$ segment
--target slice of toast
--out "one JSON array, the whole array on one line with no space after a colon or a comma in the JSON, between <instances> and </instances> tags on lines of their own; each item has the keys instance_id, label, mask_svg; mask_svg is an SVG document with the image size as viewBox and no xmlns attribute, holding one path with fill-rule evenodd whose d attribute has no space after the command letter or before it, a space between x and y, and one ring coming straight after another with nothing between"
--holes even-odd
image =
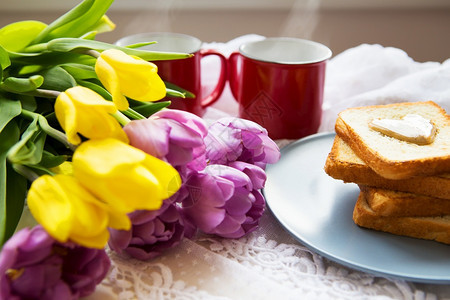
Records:
<instances>
[{"instance_id":1,"label":"slice of toast","mask_svg":"<svg viewBox=\"0 0 450 300\"><path fill-rule=\"evenodd\" d=\"M353 213L353 221L359 226L375 230L386 232L397 235L405 236L422 239L431 240L447 244L450 244L450 216L434 217L387 217L381 216L374 212L369 206L366 200L366 193L362 190L355 205Z\"/></svg>"},{"instance_id":2,"label":"slice of toast","mask_svg":"<svg viewBox=\"0 0 450 300\"><path fill-rule=\"evenodd\" d=\"M404 179L416 176L425 176L443 173L450 173L450 116L440 107L432 101L426 102L400 103L352 108L347 109L339 113L335 126L335 131L368 166L381 176L390 179ZM431 144L421 145L401 140L384 134L370 128L369 124L372 120L380 118L391 119L401 119L409 114L418 115L430 121L435 125L437 132L434 140Z\"/></svg>"},{"instance_id":3,"label":"slice of toast","mask_svg":"<svg viewBox=\"0 0 450 300\"><path fill-rule=\"evenodd\" d=\"M450 215L450 200L419 195L410 193L400 192L384 189L364 186L360 186L361 191L364 192L366 201L370 208L377 214L381 216L400 217L420 217L441 216Z\"/></svg>"},{"instance_id":4,"label":"slice of toast","mask_svg":"<svg viewBox=\"0 0 450 300\"><path fill-rule=\"evenodd\" d=\"M324 169L327 174L336 179L354 183L361 185L371 186L380 188L413 193L423 195L445 199L450 199L450 173L431 176L417 177L406 179L394 180L385 178L379 175L364 163L340 137L336 136L334 140L332 148L326 160Z\"/></svg>"}]
</instances>

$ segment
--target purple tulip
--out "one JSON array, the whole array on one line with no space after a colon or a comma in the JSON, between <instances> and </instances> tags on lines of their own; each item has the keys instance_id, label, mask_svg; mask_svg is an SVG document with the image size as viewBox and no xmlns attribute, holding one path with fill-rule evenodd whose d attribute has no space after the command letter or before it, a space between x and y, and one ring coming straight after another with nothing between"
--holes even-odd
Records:
<instances>
[{"instance_id":1,"label":"purple tulip","mask_svg":"<svg viewBox=\"0 0 450 300\"><path fill-rule=\"evenodd\" d=\"M31 229L25 228L19 231L4 244L0 257L0 299L75 299L89 295L94 291L97 284L101 282L108 272L110 265L109 258L104 250L85 248L70 242L66 243L58 243L39 225Z\"/></svg>"},{"instance_id":2,"label":"purple tulip","mask_svg":"<svg viewBox=\"0 0 450 300\"><path fill-rule=\"evenodd\" d=\"M256 123L248 120L238 118L226 117L214 122L209 128L209 132L205 139L206 151L206 155L210 164L228 164L234 161L241 161L253 164L265 169L266 165L274 163L278 161L280 157L279 147L275 143L268 135L267 130Z\"/></svg>"},{"instance_id":3,"label":"purple tulip","mask_svg":"<svg viewBox=\"0 0 450 300\"><path fill-rule=\"evenodd\" d=\"M136 120L132 121L123 128L128 136L131 145L142 150L147 153L165 161L169 163L179 171L182 176L186 172L192 170L196 171L204 169L206 165L204 139L207 134L207 127L203 120L199 117L191 113L179 110L169 109L164 109L154 114L145 120Z\"/></svg>"},{"instance_id":4,"label":"purple tulip","mask_svg":"<svg viewBox=\"0 0 450 300\"><path fill-rule=\"evenodd\" d=\"M110 229L111 237L110 236L109 246L118 253L126 253L135 258L142 260L146 260L154 258L162 254L165 250L178 244L184 236L184 226L176 204L165 201L160 209L152 211L140 210L130 213L129 216L132 223L132 227L129 231Z\"/></svg>"},{"instance_id":5,"label":"purple tulip","mask_svg":"<svg viewBox=\"0 0 450 300\"><path fill-rule=\"evenodd\" d=\"M204 171L191 174L185 185L189 188L189 196L182 200L183 211L186 221L196 226L203 232L229 238L238 238L256 229L265 207L265 202L263 197L259 191L264 185L266 177L264 170L257 166L242 162L233 162L231 166L219 165L210 165L206 167Z\"/></svg>"}]
</instances>

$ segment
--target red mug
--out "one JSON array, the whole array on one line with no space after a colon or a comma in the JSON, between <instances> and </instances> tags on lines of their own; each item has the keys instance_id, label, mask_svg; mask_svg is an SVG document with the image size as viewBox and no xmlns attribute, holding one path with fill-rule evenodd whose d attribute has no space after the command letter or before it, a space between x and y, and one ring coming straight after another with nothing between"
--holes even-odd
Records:
<instances>
[{"instance_id":1,"label":"red mug","mask_svg":"<svg viewBox=\"0 0 450 300\"><path fill-rule=\"evenodd\" d=\"M239 106L239 117L251 120L266 128L270 137L274 139L297 139L317 132L321 121L326 62L331 56L332 52L328 47L316 42L301 39L279 37L281 38L270 38L241 45L238 52L233 52L228 59L228 69L230 89Z\"/></svg>"},{"instance_id":2,"label":"red mug","mask_svg":"<svg viewBox=\"0 0 450 300\"><path fill-rule=\"evenodd\" d=\"M224 89L227 78L227 59L220 53L212 49L201 49L202 42L197 38L188 35L176 33L142 33L125 37L116 42L117 45L122 46L144 42L156 41L157 43L139 48L146 50L168 52L177 52L195 54L191 57L186 59L151 61L158 66L158 73L163 80L178 86L194 94L193 98L166 97L162 100L171 102L170 108L184 110L195 114L202 117L207 107L218 100ZM214 89L205 96L202 91L201 68L201 61L203 57L214 55L220 59L220 72L218 77L218 81Z\"/></svg>"}]
</instances>

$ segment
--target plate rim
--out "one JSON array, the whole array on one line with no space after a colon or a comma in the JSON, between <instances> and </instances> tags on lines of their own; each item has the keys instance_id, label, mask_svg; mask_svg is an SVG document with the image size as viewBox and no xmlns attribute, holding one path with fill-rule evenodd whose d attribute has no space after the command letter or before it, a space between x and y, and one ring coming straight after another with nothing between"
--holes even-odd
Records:
<instances>
[{"instance_id":1,"label":"plate rim","mask_svg":"<svg viewBox=\"0 0 450 300\"><path fill-rule=\"evenodd\" d=\"M417 283L442 284L450 284L450 271L448 277L436 276L431 277L415 276L411 274L405 274L393 271L389 272L369 266L336 256L330 251L326 251L309 243L306 239L301 237L297 232L291 228L283 218L280 218L276 211L272 208L271 201L273 200L268 200L266 193L266 186L261 190L266 200L266 205L272 215L277 221L292 237L310 250L329 260L340 264L351 269L368 273L377 276L393 279L401 279ZM322 132L310 135L295 141L280 149L281 156L280 160L282 159L283 153L291 150L299 145L319 139L334 139L336 132ZM274 167L274 165L268 165L267 171ZM397 236L400 238L406 238L402 236ZM343 181L339 181L344 185ZM330 152L331 150L331 144L330 146Z\"/></svg>"}]
</instances>

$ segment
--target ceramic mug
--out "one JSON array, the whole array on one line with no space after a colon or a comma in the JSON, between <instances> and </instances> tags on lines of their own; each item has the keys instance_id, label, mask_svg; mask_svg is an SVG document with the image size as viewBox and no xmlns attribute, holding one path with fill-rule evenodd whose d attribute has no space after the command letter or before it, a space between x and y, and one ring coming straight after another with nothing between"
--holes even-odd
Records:
<instances>
[{"instance_id":1,"label":"ceramic mug","mask_svg":"<svg viewBox=\"0 0 450 300\"><path fill-rule=\"evenodd\" d=\"M207 107L218 100L224 89L227 79L227 59L220 53L212 49L201 49L202 43L198 38L184 34L168 33L142 33L128 36L121 39L116 42L117 45L122 46L144 42L156 41L157 43L139 48L144 50L168 52L177 52L194 54L192 57L184 59L151 61L158 66L158 73L163 80L176 85L194 94L195 98L181 98L168 96L163 99L172 101L170 108L183 110L191 112L199 116L203 115ZM220 71L217 83L210 93L204 95L202 90L201 69L201 62L202 58L213 55L220 59Z\"/></svg>"},{"instance_id":2,"label":"ceramic mug","mask_svg":"<svg viewBox=\"0 0 450 300\"><path fill-rule=\"evenodd\" d=\"M303 39L279 37L280 38L267 38L263 40L246 43L240 46L239 51L232 53L228 60L228 69L230 89L239 105L239 117L257 122L268 130L269 136L273 139L297 139L317 132L321 121L326 62L331 57L332 53L328 47L319 43Z\"/></svg>"}]
</instances>

